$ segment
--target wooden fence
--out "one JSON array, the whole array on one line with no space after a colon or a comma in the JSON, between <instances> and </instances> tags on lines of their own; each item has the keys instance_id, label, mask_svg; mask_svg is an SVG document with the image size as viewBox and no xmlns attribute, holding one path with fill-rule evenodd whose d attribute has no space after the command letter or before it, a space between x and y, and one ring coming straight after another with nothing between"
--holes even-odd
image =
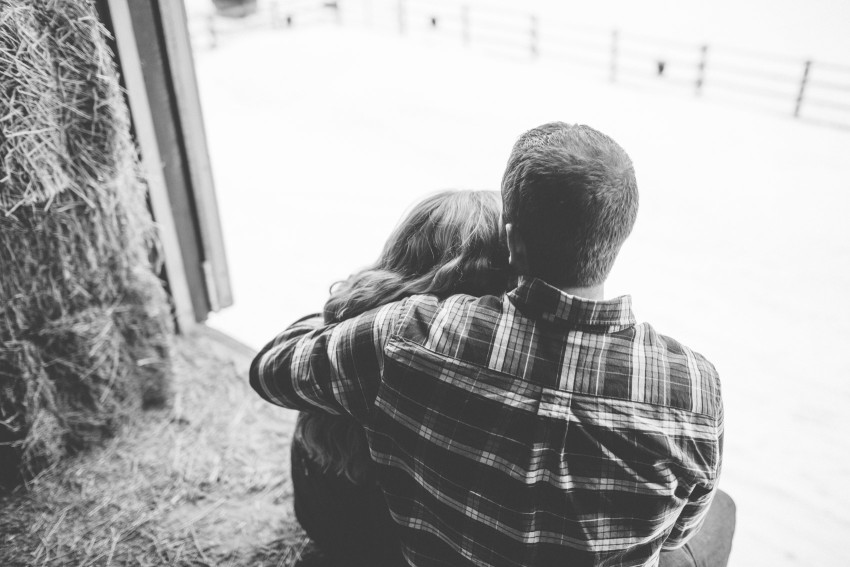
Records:
<instances>
[{"instance_id":1,"label":"wooden fence","mask_svg":"<svg viewBox=\"0 0 850 567\"><path fill-rule=\"evenodd\" d=\"M586 69L616 83L669 86L695 95L733 101L821 123L850 128L850 66L730 47L660 38L630 30L576 25L556 18L544 18L521 11L427 0L395 0L399 33L408 35L428 33L454 37L463 45L497 47L532 58L543 58Z\"/></svg>"},{"instance_id":2,"label":"wooden fence","mask_svg":"<svg viewBox=\"0 0 850 567\"><path fill-rule=\"evenodd\" d=\"M502 54L557 62L571 72L586 72L614 83L675 89L690 94L766 110L821 124L850 129L850 64L839 64L716 45L661 38L631 30L578 25L555 18L544 18L518 10L436 0L266 0L254 24L281 28L320 23L359 25L412 37L438 38L471 48L495 51ZM211 14L207 23L208 35L214 38L225 25Z\"/></svg>"}]
</instances>

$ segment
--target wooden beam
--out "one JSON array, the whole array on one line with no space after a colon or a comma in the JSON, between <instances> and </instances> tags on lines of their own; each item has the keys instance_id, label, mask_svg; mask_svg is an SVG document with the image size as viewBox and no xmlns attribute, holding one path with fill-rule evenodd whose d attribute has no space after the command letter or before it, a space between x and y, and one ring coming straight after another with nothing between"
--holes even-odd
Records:
<instances>
[{"instance_id":1,"label":"wooden beam","mask_svg":"<svg viewBox=\"0 0 850 567\"><path fill-rule=\"evenodd\" d=\"M183 0L159 0L158 3L171 76L178 112L188 170L204 254L204 267L208 296L213 311L232 305L233 301L223 237L209 156L205 129L197 83L192 50Z\"/></svg>"},{"instance_id":2,"label":"wooden beam","mask_svg":"<svg viewBox=\"0 0 850 567\"><path fill-rule=\"evenodd\" d=\"M161 161L161 154L141 61L130 11L129 0L108 0L123 81L126 86L136 139L141 155L142 165L147 178L150 200L165 255L164 259L170 292L173 300L177 325L183 333L196 326L196 318L177 228Z\"/></svg>"}]
</instances>

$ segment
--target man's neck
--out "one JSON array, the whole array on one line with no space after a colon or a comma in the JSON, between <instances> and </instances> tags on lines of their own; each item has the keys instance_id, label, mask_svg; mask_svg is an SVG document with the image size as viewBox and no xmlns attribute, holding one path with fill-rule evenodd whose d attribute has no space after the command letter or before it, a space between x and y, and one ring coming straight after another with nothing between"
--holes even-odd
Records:
<instances>
[{"instance_id":1,"label":"man's neck","mask_svg":"<svg viewBox=\"0 0 850 567\"><path fill-rule=\"evenodd\" d=\"M587 287L563 287L559 289L564 292L570 295L586 299L598 301L604 300L604 284L599 284L599 285Z\"/></svg>"}]
</instances>

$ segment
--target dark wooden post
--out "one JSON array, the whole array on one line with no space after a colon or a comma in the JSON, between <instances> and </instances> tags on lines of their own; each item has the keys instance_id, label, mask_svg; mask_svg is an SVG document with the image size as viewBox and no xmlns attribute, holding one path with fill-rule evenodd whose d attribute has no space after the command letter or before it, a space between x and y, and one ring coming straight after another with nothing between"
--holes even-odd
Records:
<instances>
[{"instance_id":1,"label":"dark wooden post","mask_svg":"<svg viewBox=\"0 0 850 567\"><path fill-rule=\"evenodd\" d=\"M461 6L461 13L462 33L463 41L464 45L469 46L470 42L470 10L469 5L465 4Z\"/></svg>"},{"instance_id":2,"label":"dark wooden post","mask_svg":"<svg viewBox=\"0 0 850 567\"><path fill-rule=\"evenodd\" d=\"M698 70L696 84L696 95L698 96L702 94L702 89L704 84L706 63L707 63L707 58L708 46L703 44L700 48L700 60L698 66Z\"/></svg>"},{"instance_id":3,"label":"dark wooden post","mask_svg":"<svg viewBox=\"0 0 850 567\"><path fill-rule=\"evenodd\" d=\"M618 51L619 35L618 30L614 29L612 32L611 55L610 70L610 81L615 83L617 76L617 69Z\"/></svg>"},{"instance_id":4,"label":"dark wooden post","mask_svg":"<svg viewBox=\"0 0 850 567\"><path fill-rule=\"evenodd\" d=\"M811 60L807 60L804 64L804 69L796 102L794 114L795 119L799 117L801 108L808 79L812 62Z\"/></svg>"},{"instance_id":5,"label":"dark wooden post","mask_svg":"<svg viewBox=\"0 0 850 567\"><path fill-rule=\"evenodd\" d=\"M532 56L537 57L539 54L539 44L538 21L537 17L534 15L530 15L530 48Z\"/></svg>"}]
</instances>

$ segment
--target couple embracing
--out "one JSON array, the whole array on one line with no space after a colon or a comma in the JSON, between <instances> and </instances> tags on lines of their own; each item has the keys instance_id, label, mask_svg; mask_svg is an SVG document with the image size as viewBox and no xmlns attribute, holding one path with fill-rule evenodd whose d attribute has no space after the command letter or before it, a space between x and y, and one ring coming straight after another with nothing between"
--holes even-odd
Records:
<instances>
[{"instance_id":1,"label":"couple embracing","mask_svg":"<svg viewBox=\"0 0 850 567\"><path fill-rule=\"evenodd\" d=\"M734 503L717 488L723 449L723 410L718 373L703 356L633 317L629 296L605 299L604 283L637 215L638 195L633 165L624 150L609 137L587 126L549 123L524 133L512 148L499 195L485 191L444 191L417 204L394 231L377 262L334 288L322 315L308 316L286 329L257 355L249 372L252 386L267 401L300 411L292 446L292 471L297 517L307 532L337 565L364 566L722 566L727 564L735 521Z\"/></svg>"}]
</instances>

